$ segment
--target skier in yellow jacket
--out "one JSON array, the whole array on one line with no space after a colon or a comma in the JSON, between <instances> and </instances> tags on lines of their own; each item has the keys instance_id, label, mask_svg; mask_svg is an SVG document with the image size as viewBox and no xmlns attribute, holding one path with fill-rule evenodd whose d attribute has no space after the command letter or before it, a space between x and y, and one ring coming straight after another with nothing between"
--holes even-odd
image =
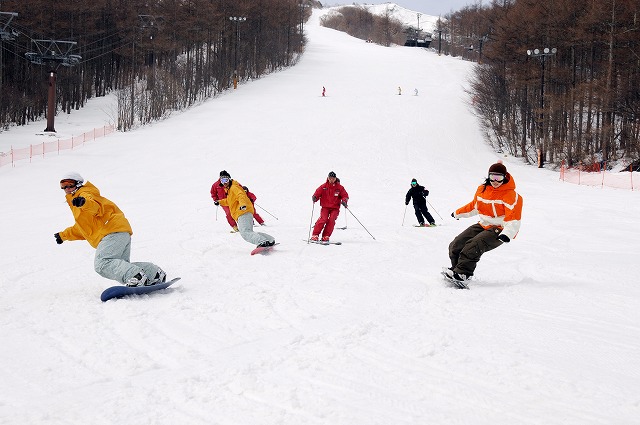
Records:
<instances>
[{"instance_id":1,"label":"skier in yellow jacket","mask_svg":"<svg viewBox=\"0 0 640 425\"><path fill-rule=\"evenodd\" d=\"M255 211L252 203L241 185L237 182L226 176L221 176L220 181L227 193L227 197L218 201L221 206L228 206L232 217L236 222L239 231L244 240L260 247L265 247L275 245L275 239L271 236L267 234L253 231L253 215Z\"/></svg>"},{"instance_id":2,"label":"skier in yellow jacket","mask_svg":"<svg viewBox=\"0 0 640 425\"><path fill-rule=\"evenodd\" d=\"M75 220L74 225L54 235L57 243L61 245L64 241L85 240L96 250L94 265L95 271L103 277L118 281L129 286L147 286L166 281L166 273L155 264L147 262L130 262L130 254L132 229L123 212L110 200L100 195L99 189L89 182L85 182L82 176L76 172L69 172L62 177L60 184Z\"/></svg>"},{"instance_id":3,"label":"skier in yellow jacket","mask_svg":"<svg viewBox=\"0 0 640 425\"><path fill-rule=\"evenodd\" d=\"M471 226L458 235L449 245L449 255L452 266L448 268L443 268L443 273L448 277L459 282L467 280L472 276L481 256L486 252L494 249L515 238L520 228L523 199L515 190L516 186L513 178L502 163L498 162L490 166L487 178L484 183L478 187L472 201L451 214L455 219L475 216L479 216L479 222Z\"/></svg>"}]
</instances>

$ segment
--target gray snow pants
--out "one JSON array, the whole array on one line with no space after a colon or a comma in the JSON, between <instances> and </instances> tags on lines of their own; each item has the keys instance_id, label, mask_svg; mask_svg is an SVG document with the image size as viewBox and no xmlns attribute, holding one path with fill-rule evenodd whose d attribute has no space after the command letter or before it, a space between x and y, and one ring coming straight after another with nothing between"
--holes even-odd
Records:
<instances>
[{"instance_id":1,"label":"gray snow pants","mask_svg":"<svg viewBox=\"0 0 640 425\"><path fill-rule=\"evenodd\" d=\"M478 262L483 254L500 246L503 243L497 238L501 231L499 228L484 229L481 225L476 223L465 230L456 237L449 245L449 255L451 262L453 272L462 273L469 276L473 275Z\"/></svg>"},{"instance_id":2,"label":"gray snow pants","mask_svg":"<svg viewBox=\"0 0 640 425\"><path fill-rule=\"evenodd\" d=\"M117 281L124 284L132 277L141 271L145 272L149 279L153 279L157 271L160 270L158 266L152 263L146 262L138 262L130 263L131 235L126 232L119 232L106 235L97 246L95 256L94 265L95 271L103 277Z\"/></svg>"},{"instance_id":3,"label":"gray snow pants","mask_svg":"<svg viewBox=\"0 0 640 425\"><path fill-rule=\"evenodd\" d=\"M238 228L240 234L244 240L255 245L258 245L266 241L275 242L275 239L271 236L267 234L253 231L253 215L249 212L248 212L241 215L236 219Z\"/></svg>"}]
</instances>

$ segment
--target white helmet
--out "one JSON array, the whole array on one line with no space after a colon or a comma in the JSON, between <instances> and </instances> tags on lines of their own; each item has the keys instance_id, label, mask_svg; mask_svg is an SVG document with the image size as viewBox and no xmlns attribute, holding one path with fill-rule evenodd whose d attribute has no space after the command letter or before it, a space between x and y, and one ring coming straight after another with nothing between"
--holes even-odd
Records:
<instances>
[{"instance_id":1,"label":"white helmet","mask_svg":"<svg viewBox=\"0 0 640 425\"><path fill-rule=\"evenodd\" d=\"M68 180L72 180L76 182L76 186L80 186L84 183L84 179L79 173L75 172L66 172L62 177L60 181Z\"/></svg>"}]
</instances>

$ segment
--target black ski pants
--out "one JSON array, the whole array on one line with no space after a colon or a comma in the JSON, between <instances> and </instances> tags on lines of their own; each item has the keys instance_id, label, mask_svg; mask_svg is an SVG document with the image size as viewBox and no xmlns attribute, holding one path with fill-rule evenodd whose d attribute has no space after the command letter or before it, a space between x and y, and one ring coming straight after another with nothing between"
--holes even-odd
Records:
<instances>
[{"instance_id":1,"label":"black ski pants","mask_svg":"<svg viewBox=\"0 0 640 425\"><path fill-rule=\"evenodd\" d=\"M430 214L426 205L420 205L414 204L413 207L414 205L415 214L420 225L424 224L424 218L426 218L427 222L431 224L436 222L435 221L431 214Z\"/></svg>"},{"instance_id":2,"label":"black ski pants","mask_svg":"<svg viewBox=\"0 0 640 425\"><path fill-rule=\"evenodd\" d=\"M496 227L488 229L484 229L481 225L476 223L465 230L456 237L449 245L449 255L454 272L461 273L469 276L473 275L478 262L483 254L500 246L503 243L497 238L502 229Z\"/></svg>"}]
</instances>

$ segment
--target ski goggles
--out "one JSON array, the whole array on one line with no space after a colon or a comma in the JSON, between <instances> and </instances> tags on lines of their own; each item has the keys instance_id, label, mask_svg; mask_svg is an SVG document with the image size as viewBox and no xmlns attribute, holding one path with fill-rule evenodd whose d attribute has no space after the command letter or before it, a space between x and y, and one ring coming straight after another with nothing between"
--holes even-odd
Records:
<instances>
[{"instance_id":1,"label":"ski goggles","mask_svg":"<svg viewBox=\"0 0 640 425\"><path fill-rule=\"evenodd\" d=\"M220 180L221 183L224 184L228 183L230 180L230 178L228 177L221 177Z\"/></svg>"},{"instance_id":2,"label":"ski goggles","mask_svg":"<svg viewBox=\"0 0 640 425\"><path fill-rule=\"evenodd\" d=\"M76 185L69 184L71 185L67 185L61 186L61 189L64 190L74 188L76 188Z\"/></svg>"},{"instance_id":3,"label":"ski goggles","mask_svg":"<svg viewBox=\"0 0 640 425\"><path fill-rule=\"evenodd\" d=\"M505 177L503 174L495 173L489 173L489 180L492 181L497 182L501 182L503 181Z\"/></svg>"},{"instance_id":4,"label":"ski goggles","mask_svg":"<svg viewBox=\"0 0 640 425\"><path fill-rule=\"evenodd\" d=\"M411 182L412 187L413 186L417 186L417 182Z\"/></svg>"}]
</instances>

